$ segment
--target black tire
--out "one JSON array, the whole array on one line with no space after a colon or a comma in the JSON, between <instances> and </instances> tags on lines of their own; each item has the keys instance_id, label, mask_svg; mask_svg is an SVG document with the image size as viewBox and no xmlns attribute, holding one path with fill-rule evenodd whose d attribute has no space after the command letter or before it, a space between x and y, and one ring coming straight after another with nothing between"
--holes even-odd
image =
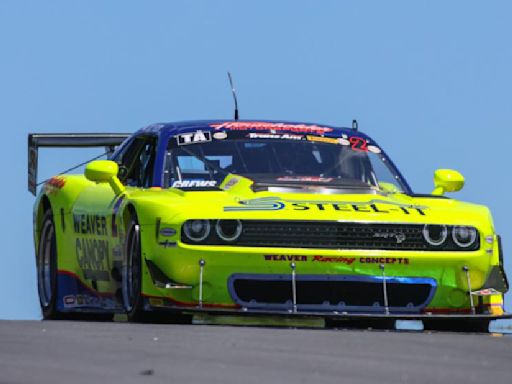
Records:
<instances>
[{"instance_id":1,"label":"black tire","mask_svg":"<svg viewBox=\"0 0 512 384\"><path fill-rule=\"evenodd\" d=\"M36 259L36 263L38 287L38 292L43 319L56 319L61 318L56 308L57 304L56 301L58 296L57 289L57 249L55 231L55 227L53 219L53 215L51 210L47 210L44 214L39 238L38 249Z\"/></svg>"},{"instance_id":2,"label":"black tire","mask_svg":"<svg viewBox=\"0 0 512 384\"><path fill-rule=\"evenodd\" d=\"M423 320L424 330L439 331L457 332L474 333L488 333L490 320L484 319L468 319L464 320L436 319L429 320Z\"/></svg>"},{"instance_id":3,"label":"black tire","mask_svg":"<svg viewBox=\"0 0 512 384\"><path fill-rule=\"evenodd\" d=\"M141 296L142 286L142 265L140 235L139 226L136 217L132 217L127 228L127 232L125 247L125 259L123 264L122 281L122 291L123 303L129 322L145 322L148 317L143 310L143 301Z\"/></svg>"},{"instance_id":4,"label":"black tire","mask_svg":"<svg viewBox=\"0 0 512 384\"><path fill-rule=\"evenodd\" d=\"M127 316L128 322L167 324L192 324L192 316L175 313L171 313L155 311L144 311L143 305L142 290L142 260L141 251L140 232L138 222L136 216L132 215L126 231L125 258L123 265L122 280L122 293L123 303Z\"/></svg>"}]
</instances>

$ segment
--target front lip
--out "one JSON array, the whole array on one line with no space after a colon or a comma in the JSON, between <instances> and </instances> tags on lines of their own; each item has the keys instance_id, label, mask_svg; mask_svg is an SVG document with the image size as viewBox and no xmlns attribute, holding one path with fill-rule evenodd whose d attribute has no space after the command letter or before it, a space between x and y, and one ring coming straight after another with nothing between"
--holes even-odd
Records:
<instances>
[{"instance_id":1,"label":"front lip","mask_svg":"<svg viewBox=\"0 0 512 384\"><path fill-rule=\"evenodd\" d=\"M206 313L214 315L225 315L244 316L251 315L264 317L265 316L293 317L300 318L320 318L338 320L344 320L379 319L412 320L443 319L454 321L461 320L487 320L512 319L512 313L505 313L501 315L490 314L450 313L429 313L427 306L426 312L418 314L398 313L355 313L335 311L329 312L310 311L306 312L298 312L278 310L260 309L240 309L218 308L211 305L200 307L196 304L192 304L187 306L166 307L164 310L171 312L175 311L179 313L187 312L193 314Z\"/></svg>"}]
</instances>

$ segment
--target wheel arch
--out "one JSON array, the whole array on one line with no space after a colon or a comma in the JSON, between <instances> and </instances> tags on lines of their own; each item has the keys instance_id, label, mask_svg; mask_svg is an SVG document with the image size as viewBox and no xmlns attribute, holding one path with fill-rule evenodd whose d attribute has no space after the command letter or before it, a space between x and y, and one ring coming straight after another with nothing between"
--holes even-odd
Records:
<instances>
[{"instance_id":1,"label":"wheel arch","mask_svg":"<svg viewBox=\"0 0 512 384\"><path fill-rule=\"evenodd\" d=\"M84 176L78 175L61 175L59 178L60 184L58 189L46 188L46 184L38 196L34 204L33 217L33 225L36 250L38 245L38 240L42 225L44 215L47 210L51 210L54 223L56 227L56 232L58 236L67 229L65 221L65 214L70 212L75 201L84 188L93 184L93 182L87 180Z\"/></svg>"},{"instance_id":2,"label":"wheel arch","mask_svg":"<svg viewBox=\"0 0 512 384\"><path fill-rule=\"evenodd\" d=\"M53 217L53 210L52 205L49 198L45 194L41 195L41 196L34 213L34 223L35 229L34 238L36 253L37 255L37 251L39 244L39 240L41 229L42 231L43 220L45 213L49 210L51 211Z\"/></svg>"},{"instance_id":3,"label":"wheel arch","mask_svg":"<svg viewBox=\"0 0 512 384\"><path fill-rule=\"evenodd\" d=\"M125 208L123 211L123 221L125 228L126 229L129 223L132 218L138 221L138 218L137 211L133 203L129 202L130 203L126 204Z\"/></svg>"}]
</instances>

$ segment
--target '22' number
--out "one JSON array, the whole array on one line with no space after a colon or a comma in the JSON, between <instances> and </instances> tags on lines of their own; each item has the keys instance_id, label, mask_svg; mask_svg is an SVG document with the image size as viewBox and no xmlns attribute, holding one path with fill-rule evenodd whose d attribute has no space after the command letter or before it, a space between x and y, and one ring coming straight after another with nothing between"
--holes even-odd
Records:
<instances>
[{"instance_id":1,"label":"'22' number","mask_svg":"<svg viewBox=\"0 0 512 384\"><path fill-rule=\"evenodd\" d=\"M358 137L357 137L354 136L349 138L349 142L351 143L351 148L354 150L367 152L368 150L367 146L367 142L365 139Z\"/></svg>"}]
</instances>

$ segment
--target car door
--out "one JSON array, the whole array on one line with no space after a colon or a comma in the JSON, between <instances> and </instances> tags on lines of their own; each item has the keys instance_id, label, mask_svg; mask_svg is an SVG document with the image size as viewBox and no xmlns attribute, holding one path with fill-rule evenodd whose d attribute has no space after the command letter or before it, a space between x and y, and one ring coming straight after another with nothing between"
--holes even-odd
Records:
<instances>
[{"instance_id":1,"label":"car door","mask_svg":"<svg viewBox=\"0 0 512 384\"><path fill-rule=\"evenodd\" d=\"M95 291L101 294L114 294L119 287L123 254L123 248L124 240L118 227L120 223L116 216L119 209L135 188L147 188L151 186L156 152L156 136L140 136L133 138L114 159L119 165L119 179L127 187L126 192L120 195L116 195L108 183L100 183L89 186L82 191L76 200L72 209L73 223L73 234L75 246L77 268L77 273L84 282Z\"/></svg>"}]
</instances>

